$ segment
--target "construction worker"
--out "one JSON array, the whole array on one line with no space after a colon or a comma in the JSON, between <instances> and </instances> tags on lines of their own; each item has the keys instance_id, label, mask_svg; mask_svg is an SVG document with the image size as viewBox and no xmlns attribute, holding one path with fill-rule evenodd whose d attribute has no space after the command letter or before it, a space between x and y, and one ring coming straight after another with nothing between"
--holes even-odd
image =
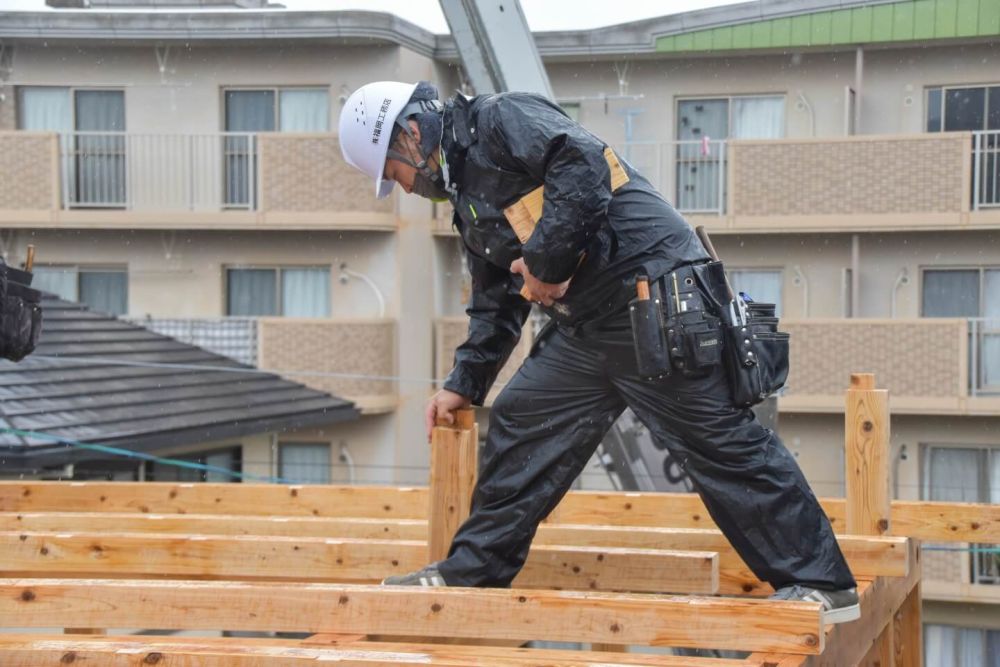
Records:
<instances>
[{"instance_id":1,"label":"construction worker","mask_svg":"<svg viewBox=\"0 0 1000 667\"><path fill-rule=\"evenodd\" d=\"M452 420L454 410L481 404L517 342L532 304L519 294L523 286L551 318L524 363L494 402L470 515L455 536L447 558L411 574L385 579L391 585L508 587L523 565L539 522L555 508L624 407L630 408L683 466L718 526L757 577L773 586L779 599L821 601L827 624L852 620L860 615L855 583L827 519L797 464L775 433L761 426L751 410L735 408L721 364L651 380L639 376L627 304L636 292L636 275L692 279L693 271L711 258L691 227L637 171L620 160L628 181L612 192L607 145L568 117L555 103L534 94L508 93L468 98L459 94L442 105L434 85L376 81L351 94L340 116L339 133L344 160L374 179L377 198L386 197L397 182L406 192L453 203L453 222L463 240L473 287L467 312L471 319L467 340L456 349L454 369L426 407L428 437L437 417ZM544 186L543 212L532 235L523 245L502 210L540 186ZM708 298L704 299L706 318L712 317Z\"/></svg>"}]
</instances>

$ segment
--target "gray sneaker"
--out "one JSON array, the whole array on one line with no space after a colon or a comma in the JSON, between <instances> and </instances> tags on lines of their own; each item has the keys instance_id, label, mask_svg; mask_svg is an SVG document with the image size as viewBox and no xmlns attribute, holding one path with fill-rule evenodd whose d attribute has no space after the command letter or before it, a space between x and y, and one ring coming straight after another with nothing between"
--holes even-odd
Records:
<instances>
[{"instance_id":1,"label":"gray sneaker","mask_svg":"<svg viewBox=\"0 0 1000 667\"><path fill-rule=\"evenodd\" d=\"M820 590L807 586L797 584L779 588L769 599L799 601L813 601L822 603L822 620L824 624L834 624L852 621L860 618L860 608L859 599L855 588L833 591Z\"/></svg>"},{"instance_id":2,"label":"gray sneaker","mask_svg":"<svg viewBox=\"0 0 1000 667\"><path fill-rule=\"evenodd\" d=\"M410 586L435 587L445 587L448 585L437 568L437 563L432 563L415 572L402 575L396 575L385 578L382 582L383 585Z\"/></svg>"}]
</instances>

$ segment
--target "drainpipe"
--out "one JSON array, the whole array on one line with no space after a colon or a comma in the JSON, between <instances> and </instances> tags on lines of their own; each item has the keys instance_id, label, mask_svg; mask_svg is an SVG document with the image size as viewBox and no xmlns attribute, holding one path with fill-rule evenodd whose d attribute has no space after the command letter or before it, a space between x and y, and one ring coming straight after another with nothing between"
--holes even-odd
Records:
<instances>
[{"instance_id":1,"label":"drainpipe","mask_svg":"<svg viewBox=\"0 0 1000 667\"><path fill-rule=\"evenodd\" d=\"M809 123L809 137L815 136L815 114L813 108L805 96L802 91L798 91L797 96L798 102L801 108L808 113Z\"/></svg>"},{"instance_id":2,"label":"drainpipe","mask_svg":"<svg viewBox=\"0 0 1000 667\"><path fill-rule=\"evenodd\" d=\"M853 318L859 317L861 309L860 306L860 240L858 234L852 234L851 244L851 265L852 269L851 276L851 311L850 316Z\"/></svg>"},{"instance_id":3,"label":"drainpipe","mask_svg":"<svg viewBox=\"0 0 1000 667\"><path fill-rule=\"evenodd\" d=\"M340 461L344 463L348 470L348 483L353 485L355 482L355 463L346 444L342 441L340 444Z\"/></svg>"},{"instance_id":4,"label":"drainpipe","mask_svg":"<svg viewBox=\"0 0 1000 667\"><path fill-rule=\"evenodd\" d=\"M855 75L854 87L855 93L854 120L854 134L861 134L861 117L862 101L863 97L862 92L863 76L864 54L864 50L862 46L858 46L856 50Z\"/></svg>"},{"instance_id":5,"label":"drainpipe","mask_svg":"<svg viewBox=\"0 0 1000 667\"><path fill-rule=\"evenodd\" d=\"M891 318L895 318L897 309L897 292L900 287L909 283L907 268L904 266L897 275L891 294Z\"/></svg>"},{"instance_id":6,"label":"drainpipe","mask_svg":"<svg viewBox=\"0 0 1000 667\"><path fill-rule=\"evenodd\" d=\"M901 461L908 460L907 447L905 443L901 445L893 462L893 492L892 499L899 499L899 468Z\"/></svg>"},{"instance_id":7,"label":"drainpipe","mask_svg":"<svg viewBox=\"0 0 1000 667\"><path fill-rule=\"evenodd\" d=\"M808 317L809 311L809 296L808 281L798 265L794 265L793 269L795 276L792 283L802 288L803 296L802 317Z\"/></svg>"}]
</instances>

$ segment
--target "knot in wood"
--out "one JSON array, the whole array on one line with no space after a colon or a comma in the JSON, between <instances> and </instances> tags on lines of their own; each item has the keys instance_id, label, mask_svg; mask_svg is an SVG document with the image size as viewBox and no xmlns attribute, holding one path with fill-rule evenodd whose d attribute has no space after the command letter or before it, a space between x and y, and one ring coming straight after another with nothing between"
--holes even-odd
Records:
<instances>
[{"instance_id":1,"label":"knot in wood","mask_svg":"<svg viewBox=\"0 0 1000 667\"><path fill-rule=\"evenodd\" d=\"M30 590L25 590L21 593L20 598L23 601L28 602L33 601L37 598L34 592Z\"/></svg>"},{"instance_id":2,"label":"knot in wood","mask_svg":"<svg viewBox=\"0 0 1000 667\"><path fill-rule=\"evenodd\" d=\"M883 519L879 519L878 524L878 528L880 532L887 532L889 528L889 521L884 518Z\"/></svg>"},{"instance_id":3,"label":"knot in wood","mask_svg":"<svg viewBox=\"0 0 1000 667\"><path fill-rule=\"evenodd\" d=\"M870 420L865 420L862 424L862 430L867 433L872 431L874 429L874 425Z\"/></svg>"},{"instance_id":4,"label":"knot in wood","mask_svg":"<svg viewBox=\"0 0 1000 667\"><path fill-rule=\"evenodd\" d=\"M440 612L442 608L441 604L437 603L433 603L431 607L431 611L434 613Z\"/></svg>"},{"instance_id":5,"label":"knot in wood","mask_svg":"<svg viewBox=\"0 0 1000 667\"><path fill-rule=\"evenodd\" d=\"M143 663L152 665L157 664L161 661L163 657L161 653L157 652L151 652L144 657Z\"/></svg>"},{"instance_id":6,"label":"knot in wood","mask_svg":"<svg viewBox=\"0 0 1000 667\"><path fill-rule=\"evenodd\" d=\"M616 634L620 632L621 629L618 623L613 623L610 627L611 632Z\"/></svg>"},{"instance_id":7,"label":"knot in wood","mask_svg":"<svg viewBox=\"0 0 1000 667\"><path fill-rule=\"evenodd\" d=\"M806 645L812 647L818 645L818 636L814 634L807 634L804 639Z\"/></svg>"},{"instance_id":8,"label":"knot in wood","mask_svg":"<svg viewBox=\"0 0 1000 667\"><path fill-rule=\"evenodd\" d=\"M60 663L65 664L70 664L76 661L76 656L75 652L71 651L62 655L60 659Z\"/></svg>"}]
</instances>

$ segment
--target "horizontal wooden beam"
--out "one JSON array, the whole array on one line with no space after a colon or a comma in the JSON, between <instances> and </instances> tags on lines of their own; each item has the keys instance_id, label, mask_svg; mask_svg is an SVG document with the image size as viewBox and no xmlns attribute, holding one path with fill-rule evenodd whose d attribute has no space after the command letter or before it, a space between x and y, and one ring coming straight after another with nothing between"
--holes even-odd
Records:
<instances>
[{"instance_id":1,"label":"horizontal wooden beam","mask_svg":"<svg viewBox=\"0 0 1000 667\"><path fill-rule=\"evenodd\" d=\"M118 482L0 482L0 512L35 511L128 512L174 514L190 513L244 515L260 514L264 507L269 514L295 516L426 519L428 494L425 487L240 484Z\"/></svg>"},{"instance_id":2,"label":"horizontal wooden beam","mask_svg":"<svg viewBox=\"0 0 1000 667\"><path fill-rule=\"evenodd\" d=\"M238 484L199 484L99 482L16 482L0 482L0 512L124 512L129 513L258 515L264 506L272 516L347 518L427 519L428 491L423 487ZM690 528L717 528L697 494L609 492L569 492L545 523ZM896 501L892 503L890 534L928 541L949 541L1000 544L1000 505L991 504ZM819 500L838 534L845 531L845 501L841 498L824 498Z\"/></svg>"},{"instance_id":3,"label":"horizontal wooden beam","mask_svg":"<svg viewBox=\"0 0 1000 667\"><path fill-rule=\"evenodd\" d=\"M426 564L426 542L408 541L242 536L190 536L143 533L55 533L1 532L0 537L0 571L19 576L159 576L205 578L316 581L378 581L387 576L416 570ZM715 552L542 545L534 547L516 583L519 587L589 590L612 590L712 594L719 590L718 556Z\"/></svg>"},{"instance_id":4,"label":"horizontal wooden beam","mask_svg":"<svg viewBox=\"0 0 1000 667\"><path fill-rule=\"evenodd\" d=\"M375 665L390 665L396 667L533 667L541 664L568 667L591 667L596 664L606 667L644 666L653 667L736 667L744 663L738 660L648 655L627 655L565 650L535 649L530 650L477 646L366 642L339 646L320 647L297 641L273 639L116 636L108 637L78 637L35 635L0 635L0 663L7 667L35 667L39 665L92 664L108 667L142 667L153 664L180 665L197 665L201 667L292 667L331 663L345 667L367 667Z\"/></svg>"},{"instance_id":5,"label":"horizontal wooden beam","mask_svg":"<svg viewBox=\"0 0 1000 667\"><path fill-rule=\"evenodd\" d=\"M393 587L339 584L172 581L33 579L1 579L0 584L0 618L15 619L19 627L138 627L174 629L360 633L417 637L451 637L534 640L725 649L806 654L821 653L824 643L818 603L712 597L643 595L515 589Z\"/></svg>"}]
</instances>

